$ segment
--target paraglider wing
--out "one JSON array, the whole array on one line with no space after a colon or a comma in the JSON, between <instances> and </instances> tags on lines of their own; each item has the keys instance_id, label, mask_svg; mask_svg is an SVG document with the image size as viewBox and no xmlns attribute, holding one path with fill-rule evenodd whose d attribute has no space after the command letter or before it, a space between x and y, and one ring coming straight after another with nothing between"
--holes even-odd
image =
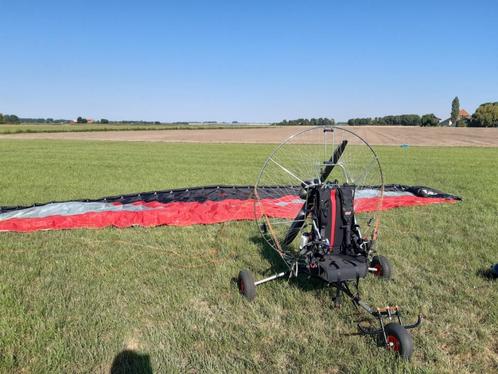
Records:
<instances>
[{"instance_id":1,"label":"paraglider wing","mask_svg":"<svg viewBox=\"0 0 498 374\"><path fill-rule=\"evenodd\" d=\"M130 194L93 199L52 202L28 206L0 207L0 231L28 232L44 230L60 230L64 229L143 226L148 227L163 225L186 226L198 224L210 224L241 220L253 220L257 218L254 213L254 186L207 186ZM428 187L396 185L386 185L384 189L384 196L380 208L377 199L379 186L372 186L355 194L355 213L379 210L386 210L400 207L417 206L439 203L454 203L461 198ZM258 194L264 207L265 214L270 217L290 219L297 216L302 207L302 200L299 196L300 186L289 187L283 194L281 189L275 186L258 186Z\"/></svg>"}]
</instances>

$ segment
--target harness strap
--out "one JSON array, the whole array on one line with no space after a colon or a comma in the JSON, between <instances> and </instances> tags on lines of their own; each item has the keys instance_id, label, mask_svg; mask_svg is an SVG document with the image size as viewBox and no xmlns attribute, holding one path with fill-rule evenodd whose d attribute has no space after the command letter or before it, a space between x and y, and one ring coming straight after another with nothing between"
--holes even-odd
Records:
<instances>
[{"instance_id":1,"label":"harness strap","mask_svg":"<svg viewBox=\"0 0 498 374\"><path fill-rule=\"evenodd\" d=\"M337 208L336 205L336 191L340 191L338 189L333 188L330 192L330 199L331 223L330 228L330 242L331 240L330 246L331 250L333 250L335 243L336 238L335 237L336 215Z\"/></svg>"},{"instance_id":2,"label":"harness strap","mask_svg":"<svg viewBox=\"0 0 498 374\"><path fill-rule=\"evenodd\" d=\"M341 200L341 211L342 217L345 223L345 249L347 252L351 252L352 236L352 229L354 213L353 210L353 188L349 186L345 186L342 188L338 189L339 193L339 197Z\"/></svg>"}]
</instances>

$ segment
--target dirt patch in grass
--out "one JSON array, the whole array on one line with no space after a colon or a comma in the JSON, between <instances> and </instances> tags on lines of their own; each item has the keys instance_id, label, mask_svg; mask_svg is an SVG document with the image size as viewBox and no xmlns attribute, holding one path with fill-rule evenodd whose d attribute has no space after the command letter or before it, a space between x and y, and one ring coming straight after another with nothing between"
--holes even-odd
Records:
<instances>
[{"instance_id":1,"label":"dirt patch in grass","mask_svg":"<svg viewBox=\"0 0 498 374\"><path fill-rule=\"evenodd\" d=\"M173 130L167 131L154 130L144 131L126 131L69 133L39 133L0 135L0 139L41 139L74 140L125 141L140 141L186 143L240 143L269 144L278 143L306 127L270 127L266 128L226 129ZM366 140L371 145L399 145L404 144L422 146L479 146L494 147L498 146L498 128L428 128L395 126L387 127L368 126L354 127L345 127L345 129L351 130ZM303 143L319 143L321 138L313 136L303 139Z\"/></svg>"}]
</instances>

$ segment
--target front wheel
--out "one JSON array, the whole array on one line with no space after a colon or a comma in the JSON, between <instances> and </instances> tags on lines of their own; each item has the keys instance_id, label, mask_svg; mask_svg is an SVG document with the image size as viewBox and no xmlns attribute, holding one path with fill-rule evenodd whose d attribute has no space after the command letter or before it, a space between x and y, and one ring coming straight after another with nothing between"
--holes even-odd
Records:
<instances>
[{"instance_id":1,"label":"front wheel","mask_svg":"<svg viewBox=\"0 0 498 374\"><path fill-rule=\"evenodd\" d=\"M253 275L249 270L241 270L238 277L238 284L239 292L244 296L250 301L254 299L256 295L256 287Z\"/></svg>"},{"instance_id":2,"label":"front wheel","mask_svg":"<svg viewBox=\"0 0 498 374\"><path fill-rule=\"evenodd\" d=\"M384 330L386 337L386 349L394 352L398 354L402 359L409 360L413 352L413 341L411 336L408 332L404 327L397 323L390 323L385 326Z\"/></svg>"}]
</instances>

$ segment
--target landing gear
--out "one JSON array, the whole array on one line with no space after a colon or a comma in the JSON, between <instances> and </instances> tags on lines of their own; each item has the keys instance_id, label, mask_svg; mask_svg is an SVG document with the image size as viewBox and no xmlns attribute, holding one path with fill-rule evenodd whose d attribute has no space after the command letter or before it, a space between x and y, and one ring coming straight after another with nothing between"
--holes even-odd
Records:
<instances>
[{"instance_id":1,"label":"landing gear","mask_svg":"<svg viewBox=\"0 0 498 374\"><path fill-rule=\"evenodd\" d=\"M377 318L381 328L372 330L358 325L359 330L364 334L377 336L380 341L380 345L385 347L387 350L392 351L399 355L399 357L405 360L409 360L413 352L413 341L411 336L407 330L418 327L422 323L422 318L419 314L417 321L415 323L408 325L403 325L399 306L379 308L374 309L369 307L363 303L358 301L358 304L368 311L373 316ZM398 322L390 322L386 324L383 322L386 320L390 321L394 320Z\"/></svg>"},{"instance_id":2,"label":"landing gear","mask_svg":"<svg viewBox=\"0 0 498 374\"><path fill-rule=\"evenodd\" d=\"M378 277L383 279L388 280L391 278L392 272L392 267L390 262L386 257L382 256L374 256L370 264L369 269L374 275Z\"/></svg>"},{"instance_id":3,"label":"landing gear","mask_svg":"<svg viewBox=\"0 0 498 374\"><path fill-rule=\"evenodd\" d=\"M394 352L398 354L402 359L409 360L413 352L413 341L411 336L408 332L404 327L397 323L388 323L384 328L385 339L386 349Z\"/></svg>"},{"instance_id":4,"label":"landing gear","mask_svg":"<svg viewBox=\"0 0 498 374\"><path fill-rule=\"evenodd\" d=\"M282 272L261 280L255 281L252 273L248 270L240 270L237 282L240 293L246 297L250 302L255 298L256 294L256 286L282 277L288 276L288 277L292 276L293 272ZM295 275L297 277L297 271Z\"/></svg>"},{"instance_id":5,"label":"landing gear","mask_svg":"<svg viewBox=\"0 0 498 374\"><path fill-rule=\"evenodd\" d=\"M402 359L409 360L413 352L413 341L411 336L407 330L418 327L422 323L422 318L419 314L417 321L413 324L405 325L402 321L400 308L397 306L392 307L374 308L370 306L361 299L358 293L353 292L345 281L339 282L326 282L337 290L333 300L336 307L340 306L343 294L350 298L353 303L356 307L365 311L377 320L379 324L379 328L375 328L365 327L358 324L358 328L362 334L367 335L375 336L379 339L380 345L391 351L395 352ZM316 276L316 274L306 273L306 268L302 268L296 263L289 271L276 274L267 278L255 282L252 273L248 270L243 270L239 273L238 280L239 292L249 300L253 300L256 295L256 287L261 284L280 278L289 278L296 277L302 273L312 276ZM384 269L388 269L389 263L383 256L376 256L377 260L379 264L388 264Z\"/></svg>"},{"instance_id":6,"label":"landing gear","mask_svg":"<svg viewBox=\"0 0 498 374\"><path fill-rule=\"evenodd\" d=\"M241 270L238 277L238 284L239 292L244 296L250 301L254 300L256 296L256 286L253 275L249 270Z\"/></svg>"}]
</instances>

